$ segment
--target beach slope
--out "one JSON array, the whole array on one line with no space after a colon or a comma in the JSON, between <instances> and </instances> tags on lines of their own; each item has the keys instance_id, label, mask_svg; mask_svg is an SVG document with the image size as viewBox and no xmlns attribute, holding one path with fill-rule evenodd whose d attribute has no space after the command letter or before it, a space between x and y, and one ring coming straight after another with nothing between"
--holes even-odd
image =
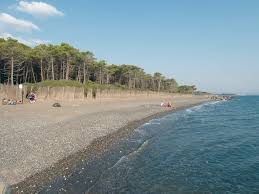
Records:
<instances>
[{"instance_id":1,"label":"beach slope","mask_svg":"<svg viewBox=\"0 0 259 194\"><path fill-rule=\"evenodd\" d=\"M206 96L179 96L166 96L147 98L108 99L100 101L84 102L62 102L62 108L55 108L51 106L53 101L44 102L31 105L27 104L14 106L0 106L0 178L1 181L9 185L16 184L25 180L25 179L50 167L59 161L84 149L99 138L107 136L115 132L133 122L152 118L152 116L171 111L171 109L159 107L161 102L171 101L176 108L181 108L191 106L202 103L209 100Z\"/></svg>"}]
</instances>

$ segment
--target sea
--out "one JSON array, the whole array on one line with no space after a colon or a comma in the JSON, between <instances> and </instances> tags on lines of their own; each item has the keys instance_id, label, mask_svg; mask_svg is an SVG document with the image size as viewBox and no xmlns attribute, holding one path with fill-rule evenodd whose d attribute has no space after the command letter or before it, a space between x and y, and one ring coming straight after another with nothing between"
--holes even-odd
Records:
<instances>
[{"instance_id":1,"label":"sea","mask_svg":"<svg viewBox=\"0 0 259 194\"><path fill-rule=\"evenodd\" d=\"M95 161L82 163L69 177L59 177L39 193L92 193L96 194L101 193L157 194L176 193L259 193L259 96L236 96L231 101L210 102L187 109L174 112L160 118L154 119L135 129L133 133L128 137L123 139L115 145L99 159Z\"/></svg>"}]
</instances>

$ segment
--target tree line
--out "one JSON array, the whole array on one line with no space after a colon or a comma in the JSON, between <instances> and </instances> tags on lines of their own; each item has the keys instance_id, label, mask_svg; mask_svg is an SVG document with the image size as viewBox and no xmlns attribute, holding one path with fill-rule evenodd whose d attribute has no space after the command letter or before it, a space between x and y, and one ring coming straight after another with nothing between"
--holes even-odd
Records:
<instances>
[{"instance_id":1,"label":"tree line","mask_svg":"<svg viewBox=\"0 0 259 194\"><path fill-rule=\"evenodd\" d=\"M22 83L35 83L42 82L46 80L73 80L85 84L90 83L115 85L122 86L129 89L135 89L159 91L191 93L196 90L195 86L179 86L175 79L171 78L167 78L160 73L157 72L152 75L147 73L141 68L135 65L121 65L109 64L103 60L97 60L92 52L88 51L82 51L66 43L62 43L58 45L48 44L42 44L34 47L30 47L10 38L6 39L0 39L0 83L4 84L15 85Z\"/></svg>"}]
</instances>

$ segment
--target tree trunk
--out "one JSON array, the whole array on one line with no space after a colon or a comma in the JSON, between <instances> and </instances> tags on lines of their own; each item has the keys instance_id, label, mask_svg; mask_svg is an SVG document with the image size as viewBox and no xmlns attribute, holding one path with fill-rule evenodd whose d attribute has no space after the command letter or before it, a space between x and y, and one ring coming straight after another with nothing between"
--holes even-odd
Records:
<instances>
[{"instance_id":1,"label":"tree trunk","mask_svg":"<svg viewBox=\"0 0 259 194\"><path fill-rule=\"evenodd\" d=\"M99 76L99 83L102 84L102 71L100 67Z\"/></svg>"},{"instance_id":2,"label":"tree trunk","mask_svg":"<svg viewBox=\"0 0 259 194\"><path fill-rule=\"evenodd\" d=\"M26 68L24 66L22 78L22 82L25 83L26 82L25 79Z\"/></svg>"},{"instance_id":3,"label":"tree trunk","mask_svg":"<svg viewBox=\"0 0 259 194\"><path fill-rule=\"evenodd\" d=\"M31 62L31 67L33 79L34 83L36 83L36 80L33 68L33 67Z\"/></svg>"},{"instance_id":4,"label":"tree trunk","mask_svg":"<svg viewBox=\"0 0 259 194\"><path fill-rule=\"evenodd\" d=\"M61 62L62 70L62 78L60 78L64 80L64 61Z\"/></svg>"},{"instance_id":5,"label":"tree trunk","mask_svg":"<svg viewBox=\"0 0 259 194\"><path fill-rule=\"evenodd\" d=\"M81 83L81 69L79 65L77 76L77 81Z\"/></svg>"},{"instance_id":6,"label":"tree trunk","mask_svg":"<svg viewBox=\"0 0 259 194\"><path fill-rule=\"evenodd\" d=\"M155 91L156 90L155 81L152 77L152 89Z\"/></svg>"},{"instance_id":7,"label":"tree trunk","mask_svg":"<svg viewBox=\"0 0 259 194\"><path fill-rule=\"evenodd\" d=\"M25 84L27 82L28 74L28 65L26 68L25 79Z\"/></svg>"},{"instance_id":8,"label":"tree trunk","mask_svg":"<svg viewBox=\"0 0 259 194\"><path fill-rule=\"evenodd\" d=\"M43 66L43 61L42 58L40 62L41 76L41 81L44 81Z\"/></svg>"},{"instance_id":9,"label":"tree trunk","mask_svg":"<svg viewBox=\"0 0 259 194\"><path fill-rule=\"evenodd\" d=\"M13 76L14 72L14 60L12 56L11 59L11 84L13 87L14 83L14 74Z\"/></svg>"},{"instance_id":10,"label":"tree trunk","mask_svg":"<svg viewBox=\"0 0 259 194\"><path fill-rule=\"evenodd\" d=\"M131 77L129 72L128 77L128 88L131 89Z\"/></svg>"},{"instance_id":11,"label":"tree trunk","mask_svg":"<svg viewBox=\"0 0 259 194\"><path fill-rule=\"evenodd\" d=\"M60 68L59 79L61 80L62 79L63 71L63 62L61 60Z\"/></svg>"},{"instance_id":12,"label":"tree trunk","mask_svg":"<svg viewBox=\"0 0 259 194\"><path fill-rule=\"evenodd\" d=\"M66 80L69 80L69 76L70 70L69 60L67 60L66 69Z\"/></svg>"},{"instance_id":13,"label":"tree trunk","mask_svg":"<svg viewBox=\"0 0 259 194\"><path fill-rule=\"evenodd\" d=\"M136 73L134 73L133 86L134 90L136 87Z\"/></svg>"},{"instance_id":14,"label":"tree trunk","mask_svg":"<svg viewBox=\"0 0 259 194\"><path fill-rule=\"evenodd\" d=\"M54 59L52 57L51 61L51 65L52 73L52 80L55 80L54 69Z\"/></svg>"},{"instance_id":15,"label":"tree trunk","mask_svg":"<svg viewBox=\"0 0 259 194\"><path fill-rule=\"evenodd\" d=\"M86 84L86 63L84 63L83 70L83 83Z\"/></svg>"},{"instance_id":16,"label":"tree trunk","mask_svg":"<svg viewBox=\"0 0 259 194\"><path fill-rule=\"evenodd\" d=\"M19 84L19 73L17 71L16 76L16 85Z\"/></svg>"},{"instance_id":17,"label":"tree trunk","mask_svg":"<svg viewBox=\"0 0 259 194\"><path fill-rule=\"evenodd\" d=\"M107 72L106 79L106 84L109 84L109 74Z\"/></svg>"},{"instance_id":18,"label":"tree trunk","mask_svg":"<svg viewBox=\"0 0 259 194\"><path fill-rule=\"evenodd\" d=\"M160 92L161 84L161 79L159 79L158 82L158 92Z\"/></svg>"},{"instance_id":19,"label":"tree trunk","mask_svg":"<svg viewBox=\"0 0 259 194\"><path fill-rule=\"evenodd\" d=\"M48 61L48 63L46 75L47 80L49 80L49 75L50 65Z\"/></svg>"}]
</instances>

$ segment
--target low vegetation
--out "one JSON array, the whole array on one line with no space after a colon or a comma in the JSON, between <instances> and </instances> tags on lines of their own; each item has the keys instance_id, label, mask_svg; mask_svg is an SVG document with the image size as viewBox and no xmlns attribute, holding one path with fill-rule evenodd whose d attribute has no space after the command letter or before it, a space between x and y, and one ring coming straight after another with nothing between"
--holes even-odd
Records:
<instances>
[{"instance_id":1,"label":"low vegetation","mask_svg":"<svg viewBox=\"0 0 259 194\"><path fill-rule=\"evenodd\" d=\"M90 89L120 89L122 90L127 89L124 85L110 84L100 84L90 81L84 84L77 81L69 80L46 80L41 82L35 83L26 83L25 85L28 87L32 87L36 88L43 87L51 87L49 88L58 87L74 87Z\"/></svg>"}]
</instances>

